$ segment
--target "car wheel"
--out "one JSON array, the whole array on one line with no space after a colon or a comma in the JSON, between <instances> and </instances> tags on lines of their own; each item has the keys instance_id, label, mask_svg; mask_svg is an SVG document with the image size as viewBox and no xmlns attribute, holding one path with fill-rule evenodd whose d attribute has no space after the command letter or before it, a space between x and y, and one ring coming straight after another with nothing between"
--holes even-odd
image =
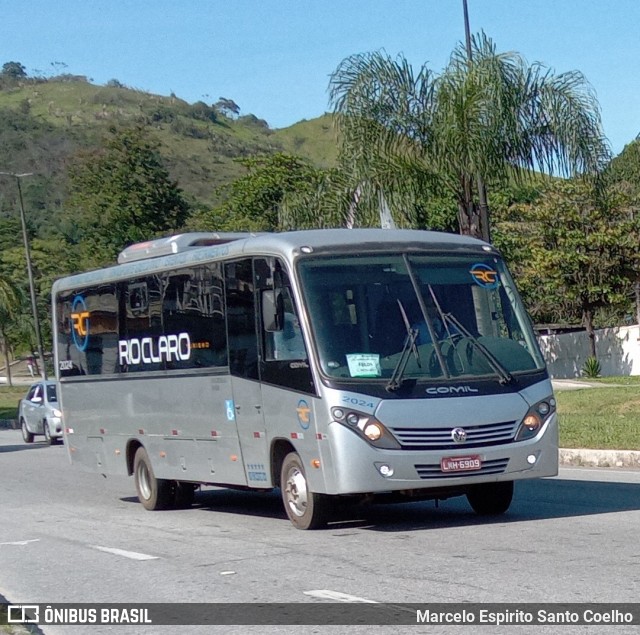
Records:
<instances>
[{"instance_id":1,"label":"car wheel","mask_svg":"<svg viewBox=\"0 0 640 635\"><path fill-rule=\"evenodd\" d=\"M22 418L21 421L21 426L22 436L25 443L33 443L34 438L34 434L32 433L28 430L26 422L24 418Z\"/></svg>"},{"instance_id":2,"label":"car wheel","mask_svg":"<svg viewBox=\"0 0 640 635\"><path fill-rule=\"evenodd\" d=\"M45 442L47 445L51 445L55 442L51 435L49 425L46 419L43 423L43 429Z\"/></svg>"}]
</instances>

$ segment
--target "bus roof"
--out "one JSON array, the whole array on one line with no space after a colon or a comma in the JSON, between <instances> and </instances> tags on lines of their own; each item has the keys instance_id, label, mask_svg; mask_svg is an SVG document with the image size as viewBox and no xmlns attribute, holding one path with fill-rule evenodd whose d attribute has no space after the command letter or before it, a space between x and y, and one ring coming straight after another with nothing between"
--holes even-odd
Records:
<instances>
[{"instance_id":1,"label":"bus roof","mask_svg":"<svg viewBox=\"0 0 640 635\"><path fill-rule=\"evenodd\" d=\"M339 228L303 230L275 233L216 233L198 232L182 234L131 245L120 253L117 265L59 279L54 283L53 291L114 280L124 280L135 276L175 267L187 266L220 258L258 255L281 256L291 261L300 256L342 254L359 254L383 251L419 251L498 254L497 250L483 241L471 237L442 232L417 230L368 228L354 229Z\"/></svg>"}]
</instances>

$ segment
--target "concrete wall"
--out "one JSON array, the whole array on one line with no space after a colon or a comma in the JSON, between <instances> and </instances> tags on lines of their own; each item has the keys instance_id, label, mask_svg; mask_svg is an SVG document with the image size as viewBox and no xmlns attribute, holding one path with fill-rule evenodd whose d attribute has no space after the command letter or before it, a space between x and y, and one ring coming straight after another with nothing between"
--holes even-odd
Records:
<instances>
[{"instance_id":1,"label":"concrete wall","mask_svg":"<svg viewBox=\"0 0 640 635\"><path fill-rule=\"evenodd\" d=\"M640 375L640 325L596 330L596 353L601 366L601 376L628 375ZM542 335L538 337L539 342L551 374L555 378L579 378L586 359L590 356L588 338L585 331L555 335Z\"/></svg>"}]
</instances>

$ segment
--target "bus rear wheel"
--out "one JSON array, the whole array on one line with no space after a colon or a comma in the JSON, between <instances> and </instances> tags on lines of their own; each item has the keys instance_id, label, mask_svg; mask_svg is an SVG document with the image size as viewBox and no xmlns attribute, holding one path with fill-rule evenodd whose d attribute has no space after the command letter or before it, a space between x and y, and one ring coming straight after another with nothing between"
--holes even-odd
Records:
<instances>
[{"instance_id":1,"label":"bus rear wheel","mask_svg":"<svg viewBox=\"0 0 640 635\"><path fill-rule=\"evenodd\" d=\"M171 505L172 501L173 493L170 480L157 479L154 474L149 457L144 447L139 447L135 453L134 462L134 480L139 500L144 508L151 511L165 509Z\"/></svg>"},{"instance_id":2,"label":"bus rear wheel","mask_svg":"<svg viewBox=\"0 0 640 635\"><path fill-rule=\"evenodd\" d=\"M323 526L327 523L329 508L329 498L325 495L315 493L309 490L304 468L300 457L297 453L293 452L287 455L282 463L280 486L284 507L290 521L296 528L304 530L318 528Z\"/></svg>"},{"instance_id":3,"label":"bus rear wheel","mask_svg":"<svg viewBox=\"0 0 640 635\"><path fill-rule=\"evenodd\" d=\"M499 515L505 513L508 509L513 499L514 485L513 481L498 482L474 485L468 490L466 494L468 501L475 512L479 515L487 516L490 515Z\"/></svg>"}]
</instances>

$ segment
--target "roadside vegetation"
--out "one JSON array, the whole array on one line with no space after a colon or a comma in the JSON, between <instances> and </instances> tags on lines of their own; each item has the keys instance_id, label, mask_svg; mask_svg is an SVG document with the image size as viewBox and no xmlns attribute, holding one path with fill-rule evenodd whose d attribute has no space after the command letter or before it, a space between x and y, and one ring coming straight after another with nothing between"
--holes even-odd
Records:
<instances>
[{"instance_id":1,"label":"roadside vegetation","mask_svg":"<svg viewBox=\"0 0 640 635\"><path fill-rule=\"evenodd\" d=\"M0 386L0 420L15 419L17 418L19 400L26 394L28 386Z\"/></svg>"},{"instance_id":2,"label":"roadside vegetation","mask_svg":"<svg viewBox=\"0 0 640 635\"><path fill-rule=\"evenodd\" d=\"M625 450L640 450L640 377L623 376L592 379L585 383L599 386L594 388L556 391L560 426L560 448L575 448Z\"/></svg>"}]
</instances>

